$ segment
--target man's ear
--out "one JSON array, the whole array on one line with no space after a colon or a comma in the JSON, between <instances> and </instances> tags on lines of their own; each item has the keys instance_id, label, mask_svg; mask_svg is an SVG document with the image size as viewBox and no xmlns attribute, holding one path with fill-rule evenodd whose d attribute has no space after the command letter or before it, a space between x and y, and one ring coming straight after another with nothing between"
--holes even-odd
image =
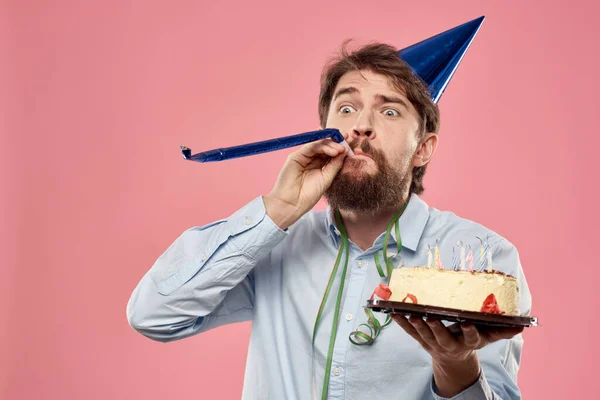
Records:
<instances>
[{"instance_id":1,"label":"man's ear","mask_svg":"<svg viewBox=\"0 0 600 400\"><path fill-rule=\"evenodd\" d=\"M414 155L412 159L412 165L415 167L420 167L426 165L430 161L434 154L437 147L438 141L438 135L434 133L426 133L421 140Z\"/></svg>"}]
</instances>

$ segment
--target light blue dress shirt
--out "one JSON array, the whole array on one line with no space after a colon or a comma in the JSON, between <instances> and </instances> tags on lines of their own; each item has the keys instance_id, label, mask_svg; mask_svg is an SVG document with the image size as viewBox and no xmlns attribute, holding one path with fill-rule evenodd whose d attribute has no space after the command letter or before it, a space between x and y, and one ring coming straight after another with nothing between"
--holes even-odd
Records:
<instances>
[{"instance_id":1,"label":"light blue dress shirt","mask_svg":"<svg viewBox=\"0 0 600 400\"><path fill-rule=\"evenodd\" d=\"M144 336L162 342L178 340L227 324L252 320L252 326L242 399L312 399L314 392L321 393L337 287L333 287L312 351L312 333L317 313L339 249L340 234L333 221L331 210L309 212L284 232L266 214L262 197L257 197L230 217L208 225L187 230L161 255L135 288L127 305L127 315L130 325ZM351 242L348 266L332 363L328 399L441 399L435 392L431 357L395 323L385 328L373 345L357 346L349 342L349 334L368 320L364 308L375 287L386 280L379 276L374 261L375 252L382 257L383 232L365 252ZM452 248L459 240L475 249L479 249L479 238L488 239L492 250L494 268L517 277L520 285L520 305L522 314L530 315L531 297L515 247L506 239L478 224L430 207L414 193L399 221L403 250L393 259L396 267L422 266L427 264L427 245L434 246L437 238L444 266L452 266ZM501 340L478 351L482 372L479 381L452 399L521 399L517 383L523 340L519 335L510 340ZM397 252L395 233L393 229L387 250L390 257ZM374 313L381 322L385 321L385 314Z\"/></svg>"}]
</instances>

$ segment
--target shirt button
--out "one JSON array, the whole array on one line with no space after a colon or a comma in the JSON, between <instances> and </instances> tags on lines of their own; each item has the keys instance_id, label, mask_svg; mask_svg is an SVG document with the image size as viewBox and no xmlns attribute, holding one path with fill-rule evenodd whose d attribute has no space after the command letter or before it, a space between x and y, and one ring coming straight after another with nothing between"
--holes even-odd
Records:
<instances>
[{"instance_id":1,"label":"shirt button","mask_svg":"<svg viewBox=\"0 0 600 400\"><path fill-rule=\"evenodd\" d=\"M202 257L201 261L204 262L205 262L207 258L206 257Z\"/></svg>"},{"instance_id":2,"label":"shirt button","mask_svg":"<svg viewBox=\"0 0 600 400\"><path fill-rule=\"evenodd\" d=\"M353 314L351 313L347 313L346 316L346 320L348 321L352 320L353 316Z\"/></svg>"},{"instance_id":3,"label":"shirt button","mask_svg":"<svg viewBox=\"0 0 600 400\"><path fill-rule=\"evenodd\" d=\"M333 369L333 373L335 376L339 376L341 373L341 372L340 368L337 367Z\"/></svg>"},{"instance_id":4,"label":"shirt button","mask_svg":"<svg viewBox=\"0 0 600 400\"><path fill-rule=\"evenodd\" d=\"M250 218L246 218L244 222L245 225L251 225L252 223L252 219Z\"/></svg>"},{"instance_id":5,"label":"shirt button","mask_svg":"<svg viewBox=\"0 0 600 400\"><path fill-rule=\"evenodd\" d=\"M358 260L357 263L358 267L361 268L365 265L364 261L362 260Z\"/></svg>"}]
</instances>

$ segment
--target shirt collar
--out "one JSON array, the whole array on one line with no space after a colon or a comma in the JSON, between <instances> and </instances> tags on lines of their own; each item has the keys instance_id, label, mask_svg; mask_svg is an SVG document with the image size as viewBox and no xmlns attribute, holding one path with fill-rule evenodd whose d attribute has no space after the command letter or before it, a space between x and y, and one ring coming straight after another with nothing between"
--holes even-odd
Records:
<instances>
[{"instance_id":1,"label":"shirt collar","mask_svg":"<svg viewBox=\"0 0 600 400\"><path fill-rule=\"evenodd\" d=\"M426 202L421 199L418 195L412 193L405 211L401 216L399 220L400 229L400 233L402 240L402 246L415 252L421 238L429 216L429 207ZM339 243L340 236L340 232L335 223L333 213L331 208L328 204L326 211L326 223L330 234L335 244ZM393 239L393 243L397 243L395 228L391 230L390 241ZM386 234L383 231L382 235Z\"/></svg>"}]
</instances>

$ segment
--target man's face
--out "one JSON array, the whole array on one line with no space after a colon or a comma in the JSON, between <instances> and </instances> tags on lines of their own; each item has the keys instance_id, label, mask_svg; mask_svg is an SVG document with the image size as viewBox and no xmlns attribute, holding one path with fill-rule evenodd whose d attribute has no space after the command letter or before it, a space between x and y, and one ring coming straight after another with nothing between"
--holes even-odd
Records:
<instances>
[{"instance_id":1,"label":"man's face","mask_svg":"<svg viewBox=\"0 0 600 400\"><path fill-rule=\"evenodd\" d=\"M326 128L335 128L349 135L348 142L356 155L345 159L344 165L325 195L332 207L357 212L374 213L386 208L398 205L407 193L411 180L412 160L419 143L417 136L419 125L418 113L402 92L397 90L387 77L367 70L349 72L342 76L336 87L328 115Z\"/></svg>"}]
</instances>

